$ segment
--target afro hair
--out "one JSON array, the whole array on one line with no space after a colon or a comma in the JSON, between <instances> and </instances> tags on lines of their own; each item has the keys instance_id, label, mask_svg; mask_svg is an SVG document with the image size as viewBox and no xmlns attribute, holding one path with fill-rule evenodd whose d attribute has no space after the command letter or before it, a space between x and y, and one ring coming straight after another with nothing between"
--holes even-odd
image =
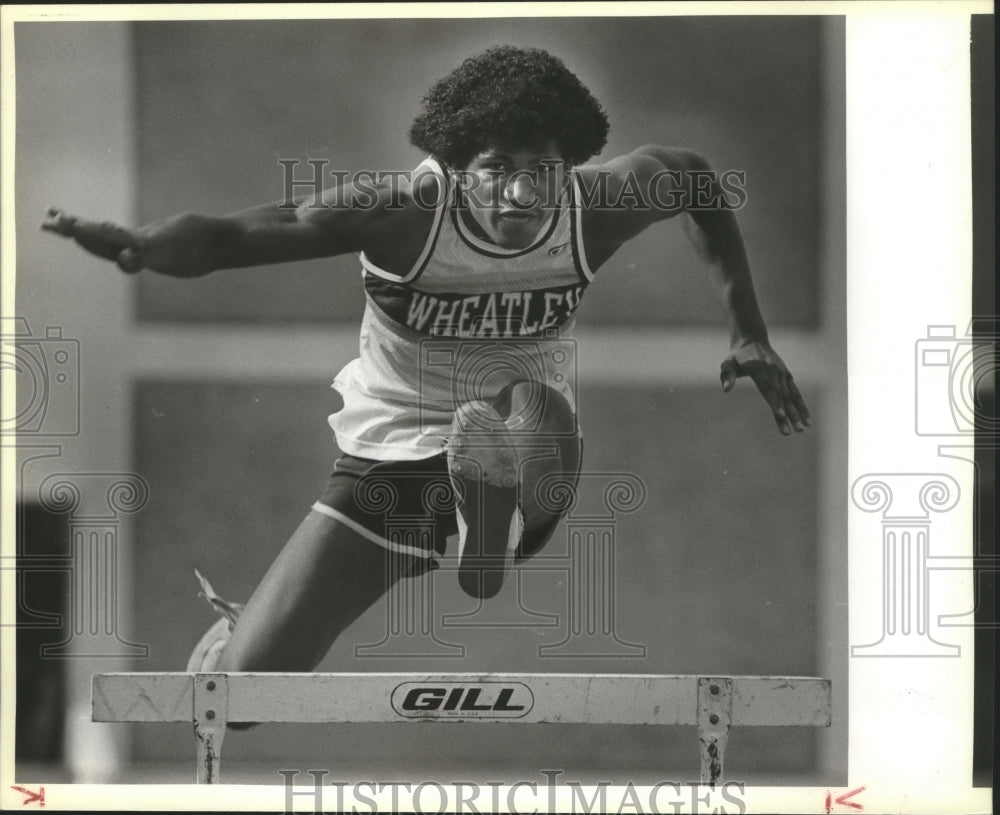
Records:
<instances>
[{"instance_id":1,"label":"afro hair","mask_svg":"<svg viewBox=\"0 0 1000 815\"><path fill-rule=\"evenodd\" d=\"M562 61L543 50L500 45L464 60L459 67L433 85L423 99L422 110L410 127L409 138L413 145L453 167L463 167L477 154L490 147L518 149L540 145L552 138L558 145L562 158L573 165L581 164L604 148L609 127L607 116L601 105Z\"/></svg>"}]
</instances>

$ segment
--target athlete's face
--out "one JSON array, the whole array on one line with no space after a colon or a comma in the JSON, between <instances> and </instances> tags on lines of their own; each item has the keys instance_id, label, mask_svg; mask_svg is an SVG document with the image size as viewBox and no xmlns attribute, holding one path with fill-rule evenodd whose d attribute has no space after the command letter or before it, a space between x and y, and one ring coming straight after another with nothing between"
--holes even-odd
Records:
<instances>
[{"instance_id":1,"label":"athlete's face","mask_svg":"<svg viewBox=\"0 0 1000 815\"><path fill-rule=\"evenodd\" d=\"M567 167L554 140L542 145L520 149L490 148L476 155L466 168L463 180L471 212L490 240L503 248L525 248L532 243L554 209L558 207Z\"/></svg>"}]
</instances>

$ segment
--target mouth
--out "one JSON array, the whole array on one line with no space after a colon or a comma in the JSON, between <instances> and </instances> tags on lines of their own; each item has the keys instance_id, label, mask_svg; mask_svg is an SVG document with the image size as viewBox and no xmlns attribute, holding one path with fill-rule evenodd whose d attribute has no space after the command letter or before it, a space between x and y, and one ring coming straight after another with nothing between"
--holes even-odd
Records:
<instances>
[{"instance_id":1,"label":"mouth","mask_svg":"<svg viewBox=\"0 0 1000 815\"><path fill-rule=\"evenodd\" d=\"M513 210L502 210L498 212L498 217L502 222L517 223L526 223L534 220L538 217L536 212L530 211L511 209Z\"/></svg>"}]
</instances>

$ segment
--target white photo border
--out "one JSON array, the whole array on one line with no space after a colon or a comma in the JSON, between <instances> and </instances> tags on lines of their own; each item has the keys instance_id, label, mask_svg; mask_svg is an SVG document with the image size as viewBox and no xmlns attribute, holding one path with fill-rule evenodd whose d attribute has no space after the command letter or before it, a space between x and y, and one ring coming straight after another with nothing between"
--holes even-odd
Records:
<instances>
[{"instance_id":1,"label":"white photo border","mask_svg":"<svg viewBox=\"0 0 1000 815\"><path fill-rule=\"evenodd\" d=\"M949 2L572 3L441 4L4 6L2 25L2 95L5 101L2 137L2 267L15 269L13 127L15 21L41 21L359 17L726 15L842 15L846 16L847 282L849 405L849 462L842 503L848 519L849 642L853 647L878 641L886 602L881 562L886 513L851 499L852 488L866 478L883 482L898 476L944 477L957 493L957 507L932 518L931 555L966 559L972 555L972 469L964 458L938 449L961 440L915 434L913 422L920 374L916 356L931 326L954 326L960 340L971 318L971 235L969 15L992 13L991 3ZM748 812L821 812L832 797L834 811L853 811L835 799L857 801L869 812L989 812L991 789L972 788L972 628L949 628L941 638L961 649L953 658L866 658L860 650L849 661L849 768L846 788L747 788L742 797ZM49 784L45 785L47 809L285 810L284 786L86 785ZM932 618L973 608L973 571L952 570L932 576ZM4 667L0 755L13 756L13 635L3 627L0 660ZM14 531L13 492L17 474L11 447L3 448L3 544L8 554ZM14 763L8 758L0 769L0 805L20 809L24 796L14 790ZM14 573L0 570L3 620L14 617ZM2 313L14 314L14 275L3 275ZM523 790L518 797L527 811L549 805L543 790L535 801ZM3 393L5 417L15 397L6 379ZM567 811L572 802L559 793L556 810ZM296 808L312 811L309 797L296 802Z\"/></svg>"}]
</instances>

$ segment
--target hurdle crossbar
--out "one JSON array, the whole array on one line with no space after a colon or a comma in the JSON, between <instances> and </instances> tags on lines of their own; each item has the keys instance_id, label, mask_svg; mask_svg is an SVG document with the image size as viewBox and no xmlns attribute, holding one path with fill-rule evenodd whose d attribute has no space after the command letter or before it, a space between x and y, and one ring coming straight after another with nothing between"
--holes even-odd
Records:
<instances>
[{"instance_id":1,"label":"hurdle crossbar","mask_svg":"<svg viewBox=\"0 0 1000 815\"><path fill-rule=\"evenodd\" d=\"M105 673L93 676L92 717L95 722L192 722L197 746L197 783L218 783L222 745L227 722L342 723L408 722L421 721L662 725L697 725L703 783L713 785L721 778L728 733L733 726L829 726L831 721L831 685L828 679L800 677L593 674L488 673Z\"/></svg>"}]
</instances>

